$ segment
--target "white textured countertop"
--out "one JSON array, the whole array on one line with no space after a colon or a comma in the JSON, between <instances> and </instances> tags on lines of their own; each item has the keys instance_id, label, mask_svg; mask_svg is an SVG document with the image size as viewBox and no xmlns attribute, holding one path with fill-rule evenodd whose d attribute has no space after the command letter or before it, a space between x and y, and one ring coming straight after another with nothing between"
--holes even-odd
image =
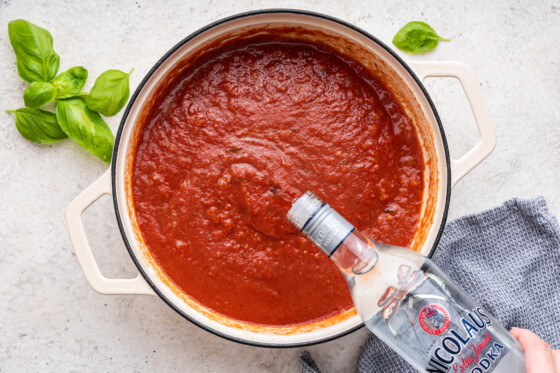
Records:
<instances>
[{"instance_id":1,"label":"white textured countertop","mask_svg":"<svg viewBox=\"0 0 560 373\"><path fill-rule=\"evenodd\" d=\"M408 21L421 20L430 23L440 35L453 39L429 54L404 58L418 60L457 60L466 63L478 78L495 122L498 144L493 154L453 189L450 218L492 207L511 197L544 196L552 212L560 216L560 47L560 1L473 1L461 6L455 1L401 1L353 2L345 1L239 0L232 2L171 0L163 1L1 1L0 6L0 223L0 372L42 371L170 371L293 372L298 370L297 356L303 349L261 349L226 341L190 324L155 296L103 296L90 289L73 253L64 219L64 211L69 202L103 173L107 166L68 140L47 147L25 141L15 129L14 118L3 110L23 107L22 94L27 85L17 76L15 59L7 34L7 22L21 17L48 29L53 35L56 50L61 57L60 71L79 64L89 69L88 90L97 75L110 67L127 71L134 66L130 89L135 89L144 75L169 48L195 30L217 19L247 10L277 7L301 8L329 14L359 26L389 44L395 32ZM85 213L86 230L103 272L108 276L130 277L137 274L121 240L110 198L103 198ZM478 140L475 124L459 84L451 79L429 79L427 85L441 115L449 141L452 156L459 157ZM308 348L324 372L354 372L358 354L369 333L364 329L337 340ZM115 133L120 120L120 114L106 120Z\"/></svg>"}]
</instances>

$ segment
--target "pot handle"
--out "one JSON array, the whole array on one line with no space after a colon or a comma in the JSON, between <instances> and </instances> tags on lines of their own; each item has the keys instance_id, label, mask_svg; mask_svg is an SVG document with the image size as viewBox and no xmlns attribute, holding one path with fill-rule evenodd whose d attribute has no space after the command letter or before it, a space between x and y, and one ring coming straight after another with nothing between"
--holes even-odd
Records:
<instances>
[{"instance_id":1,"label":"pot handle","mask_svg":"<svg viewBox=\"0 0 560 373\"><path fill-rule=\"evenodd\" d=\"M93 289L102 294L139 294L154 295L154 292L140 274L136 277L131 279L108 279L102 274L94 257L87 239L83 224L82 213L94 202L104 195L112 195L111 182L111 174L109 169L98 179L73 200L68 206L66 210L66 220L72 244L81 267L85 275L87 280Z\"/></svg>"},{"instance_id":2,"label":"pot handle","mask_svg":"<svg viewBox=\"0 0 560 373\"><path fill-rule=\"evenodd\" d=\"M468 100L478 128L480 139L475 146L458 159L451 159L451 186L454 187L456 183L489 155L495 147L496 143L496 135L492 119L481 89L471 70L465 64L458 62L435 62L409 62L414 71L422 81L429 77L453 77L458 79Z\"/></svg>"}]
</instances>

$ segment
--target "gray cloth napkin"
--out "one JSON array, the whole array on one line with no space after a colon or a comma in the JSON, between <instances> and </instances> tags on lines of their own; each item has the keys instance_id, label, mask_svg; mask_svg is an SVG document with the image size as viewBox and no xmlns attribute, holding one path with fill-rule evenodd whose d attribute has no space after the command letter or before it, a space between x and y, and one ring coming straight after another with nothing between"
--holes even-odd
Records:
<instances>
[{"instance_id":1,"label":"gray cloth napkin","mask_svg":"<svg viewBox=\"0 0 560 373\"><path fill-rule=\"evenodd\" d=\"M482 306L499 320L508 330L514 326L532 330L556 349L560 348L560 231L557 220L548 210L544 199L540 197L531 200L513 199L496 208L477 214L466 216L447 224L433 258L434 262L442 269ZM372 335L363 347L358 360L357 372L416 372L413 368L376 337ZM300 366L303 373L321 373L306 350L300 358Z\"/></svg>"}]
</instances>

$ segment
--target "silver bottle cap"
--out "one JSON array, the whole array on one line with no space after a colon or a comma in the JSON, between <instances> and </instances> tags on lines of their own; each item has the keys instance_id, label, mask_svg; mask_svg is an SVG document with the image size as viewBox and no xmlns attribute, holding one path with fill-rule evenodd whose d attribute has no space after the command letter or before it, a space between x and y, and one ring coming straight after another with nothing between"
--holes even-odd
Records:
<instances>
[{"instance_id":1,"label":"silver bottle cap","mask_svg":"<svg viewBox=\"0 0 560 373\"><path fill-rule=\"evenodd\" d=\"M355 228L339 214L327 204L322 202L319 198L310 192L305 192L293 205L287 215L288 220L294 224L297 228L325 253L330 256L350 234Z\"/></svg>"}]
</instances>

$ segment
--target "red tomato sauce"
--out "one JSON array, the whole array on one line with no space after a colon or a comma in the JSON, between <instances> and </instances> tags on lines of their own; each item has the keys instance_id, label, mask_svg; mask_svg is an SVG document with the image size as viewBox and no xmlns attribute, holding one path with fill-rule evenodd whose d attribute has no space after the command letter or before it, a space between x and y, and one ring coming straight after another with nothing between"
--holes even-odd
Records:
<instances>
[{"instance_id":1,"label":"red tomato sauce","mask_svg":"<svg viewBox=\"0 0 560 373\"><path fill-rule=\"evenodd\" d=\"M345 281L335 265L288 222L286 215L293 201L307 190L314 192L370 238L407 247L415 234L422 202L424 163L417 132L390 91L359 64L328 49L300 42L274 39L264 39L230 46L208 57L180 77L154 106L141 132L133 169L133 198L140 230L158 265L181 290L206 307L231 318L255 324L283 326L313 322L335 315L353 306Z\"/></svg>"}]
</instances>

